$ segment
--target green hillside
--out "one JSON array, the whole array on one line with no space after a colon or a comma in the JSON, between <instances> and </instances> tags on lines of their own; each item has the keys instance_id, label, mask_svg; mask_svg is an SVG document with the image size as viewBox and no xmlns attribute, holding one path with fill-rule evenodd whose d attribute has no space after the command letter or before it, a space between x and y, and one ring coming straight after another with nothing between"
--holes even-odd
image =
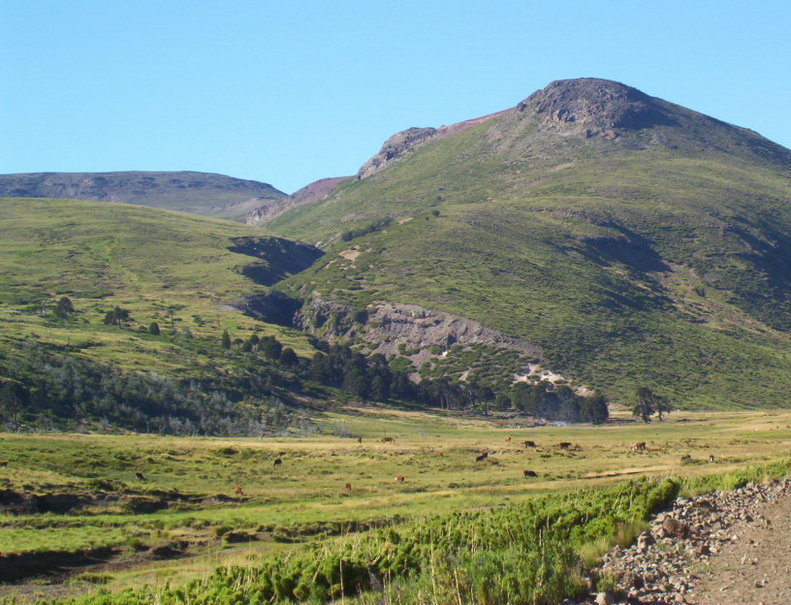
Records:
<instances>
[{"instance_id":1,"label":"green hillside","mask_svg":"<svg viewBox=\"0 0 791 605\"><path fill-rule=\"evenodd\" d=\"M155 392L153 400L168 402L185 387L197 406L214 391L233 398L245 393L289 396L289 369L262 355L248 355L222 347L222 335L226 329L233 343L269 336L307 358L315 351L302 333L253 319L244 312L280 278L305 268L321 254L313 247L277 238L263 237L252 228L228 222L135 206L66 200L1 199L0 208L0 405L14 400L12 386L19 383L28 389L23 402L62 415L63 407L85 399L77 391L94 389L99 394L88 397L94 406L112 390L114 401L144 406L138 390ZM72 410L74 417L95 418L99 412ZM165 409L150 411L161 416L179 415L164 402ZM256 390L248 381L256 379L269 385ZM0 417L12 417L11 409L0 409ZM64 392L52 392L59 379ZM118 381L108 387L106 380Z\"/></svg>"},{"instance_id":2,"label":"green hillside","mask_svg":"<svg viewBox=\"0 0 791 605\"><path fill-rule=\"evenodd\" d=\"M369 176L342 184L328 198L289 211L266 226L271 233L318 243L329 252L314 267L283 284L295 296L347 303L353 309L384 300L458 314L542 348L545 366L625 402L636 386L646 385L688 407L788 405L791 369L791 152L748 130L732 126L613 82L586 79L554 83L507 111L465 128L438 131Z\"/></svg>"},{"instance_id":3,"label":"green hillside","mask_svg":"<svg viewBox=\"0 0 791 605\"><path fill-rule=\"evenodd\" d=\"M235 178L217 174L188 171L157 172L153 171L129 171L125 172L84 173L44 173L0 174L0 197L63 198L136 204L234 220L241 220L252 211L264 208L285 198L286 194L265 183Z\"/></svg>"}]
</instances>

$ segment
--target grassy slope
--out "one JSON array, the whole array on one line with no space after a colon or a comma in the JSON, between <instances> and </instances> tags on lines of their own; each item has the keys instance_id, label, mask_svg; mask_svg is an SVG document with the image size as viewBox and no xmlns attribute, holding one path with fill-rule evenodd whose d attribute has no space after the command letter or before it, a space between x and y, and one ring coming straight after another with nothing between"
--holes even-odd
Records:
<instances>
[{"instance_id":1,"label":"grassy slope","mask_svg":"<svg viewBox=\"0 0 791 605\"><path fill-rule=\"evenodd\" d=\"M786 268L791 260L791 169L756 155L750 147L761 144L760 137L684 114L685 129L658 126L650 131L624 132L619 142L544 131L528 115L512 113L415 150L377 175L343 185L329 199L290 211L267 226L271 232L310 241L326 241L331 253L307 272L293 279L295 292L305 282L328 298L363 302L393 300L458 313L543 346L550 365L624 400L639 383L675 397L681 405L715 407L789 404L785 394L791 386L791 287ZM332 243L339 232L366 225L385 216L397 220L383 232L371 234L347 244ZM345 262L334 254L354 244L363 252L354 262Z\"/></svg>"},{"instance_id":2,"label":"grassy slope","mask_svg":"<svg viewBox=\"0 0 791 605\"><path fill-rule=\"evenodd\" d=\"M178 213L126 205L64 200L3 199L0 208L0 353L12 354L21 340L28 338L75 347L81 355L115 364L125 369L194 374L207 360L182 347L172 333L218 339L226 327L234 337L270 333L305 356L312 350L303 335L287 329L255 321L230 305L246 295L267 290L241 275L240 268L261 259L228 251L234 237L258 237L259 232L241 225ZM117 305L130 310L133 321L128 330L102 324L104 313ZM60 295L70 296L77 311L68 321L55 320L51 312ZM144 331L152 321L160 323L162 337L151 336Z\"/></svg>"}]
</instances>

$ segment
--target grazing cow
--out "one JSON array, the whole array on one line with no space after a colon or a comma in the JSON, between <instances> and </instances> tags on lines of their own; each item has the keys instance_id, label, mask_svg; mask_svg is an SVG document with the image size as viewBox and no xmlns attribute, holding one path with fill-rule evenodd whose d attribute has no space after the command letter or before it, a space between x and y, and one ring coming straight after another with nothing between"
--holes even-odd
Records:
<instances>
[{"instance_id":1,"label":"grazing cow","mask_svg":"<svg viewBox=\"0 0 791 605\"><path fill-rule=\"evenodd\" d=\"M558 445L560 449L567 450L571 449L572 447L572 443L570 442L560 442Z\"/></svg>"},{"instance_id":2,"label":"grazing cow","mask_svg":"<svg viewBox=\"0 0 791 605\"><path fill-rule=\"evenodd\" d=\"M282 459L280 458L276 458L278 459L275 459L273 464L274 466L278 466L282 464Z\"/></svg>"},{"instance_id":3,"label":"grazing cow","mask_svg":"<svg viewBox=\"0 0 791 605\"><path fill-rule=\"evenodd\" d=\"M357 443L362 443L362 437L357 436L359 437L355 438L357 439Z\"/></svg>"},{"instance_id":4,"label":"grazing cow","mask_svg":"<svg viewBox=\"0 0 791 605\"><path fill-rule=\"evenodd\" d=\"M146 477L140 472L136 472L135 474L135 478L140 481L146 481Z\"/></svg>"},{"instance_id":5,"label":"grazing cow","mask_svg":"<svg viewBox=\"0 0 791 605\"><path fill-rule=\"evenodd\" d=\"M489 451L487 450L483 450L480 455L477 456L475 460L478 462L485 460L488 456L489 455Z\"/></svg>"},{"instance_id":6,"label":"grazing cow","mask_svg":"<svg viewBox=\"0 0 791 605\"><path fill-rule=\"evenodd\" d=\"M352 490L352 486L351 483L346 483L345 485L345 489L348 491L350 491Z\"/></svg>"},{"instance_id":7,"label":"grazing cow","mask_svg":"<svg viewBox=\"0 0 791 605\"><path fill-rule=\"evenodd\" d=\"M708 460L711 464L712 463L715 461L715 456L713 455L709 455Z\"/></svg>"},{"instance_id":8,"label":"grazing cow","mask_svg":"<svg viewBox=\"0 0 791 605\"><path fill-rule=\"evenodd\" d=\"M405 477L400 475L394 477L394 481L397 483L404 483L405 481Z\"/></svg>"},{"instance_id":9,"label":"grazing cow","mask_svg":"<svg viewBox=\"0 0 791 605\"><path fill-rule=\"evenodd\" d=\"M689 455L685 455L680 458L680 462L690 462L692 461L692 457Z\"/></svg>"},{"instance_id":10,"label":"grazing cow","mask_svg":"<svg viewBox=\"0 0 791 605\"><path fill-rule=\"evenodd\" d=\"M380 440L383 442L394 442L394 438L392 437L384 437Z\"/></svg>"},{"instance_id":11,"label":"grazing cow","mask_svg":"<svg viewBox=\"0 0 791 605\"><path fill-rule=\"evenodd\" d=\"M635 442L632 448L633 451L646 451L646 442Z\"/></svg>"},{"instance_id":12,"label":"grazing cow","mask_svg":"<svg viewBox=\"0 0 791 605\"><path fill-rule=\"evenodd\" d=\"M6 467L8 466L8 462L7 461L3 461L1 462L0 463L0 467Z\"/></svg>"},{"instance_id":13,"label":"grazing cow","mask_svg":"<svg viewBox=\"0 0 791 605\"><path fill-rule=\"evenodd\" d=\"M511 436L507 436L506 441L506 442L510 442L512 438Z\"/></svg>"},{"instance_id":14,"label":"grazing cow","mask_svg":"<svg viewBox=\"0 0 791 605\"><path fill-rule=\"evenodd\" d=\"M533 448L537 447L535 442L534 441L526 440L528 441L524 441L524 447L529 447Z\"/></svg>"},{"instance_id":15,"label":"grazing cow","mask_svg":"<svg viewBox=\"0 0 791 605\"><path fill-rule=\"evenodd\" d=\"M532 470L525 470L524 469L523 474L525 478L536 477L538 476L536 472Z\"/></svg>"},{"instance_id":16,"label":"grazing cow","mask_svg":"<svg viewBox=\"0 0 791 605\"><path fill-rule=\"evenodd\" d=\"M244 495L243 489L239 486L236 486L234 489L234 494L237 495Z\"/></svg>"}]
</instances>

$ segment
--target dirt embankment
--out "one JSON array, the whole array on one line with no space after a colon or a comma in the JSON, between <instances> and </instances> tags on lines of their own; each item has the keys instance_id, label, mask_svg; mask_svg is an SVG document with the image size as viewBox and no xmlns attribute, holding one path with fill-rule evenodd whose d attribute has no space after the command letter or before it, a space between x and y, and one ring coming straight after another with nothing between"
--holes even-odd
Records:
<instances>
[{"instance_id":1,"label":"dirt embankment","mask_svg":"<svg viewBox=\"0 0 791 605\"><path fill-rule=\"evenodd\" d=\"M640 535L635 545L625 549L617 548L605 556L601 571L612 574L622 589L620 596L601 593L582 603L627 603L633 605L788 605L791 601L791 478L764 484L749 484L740 489L717 492L677 501L671 509L657 516L647 531ZM566 600L566 605L577 602Z\"/></svg>"}]
</instances>

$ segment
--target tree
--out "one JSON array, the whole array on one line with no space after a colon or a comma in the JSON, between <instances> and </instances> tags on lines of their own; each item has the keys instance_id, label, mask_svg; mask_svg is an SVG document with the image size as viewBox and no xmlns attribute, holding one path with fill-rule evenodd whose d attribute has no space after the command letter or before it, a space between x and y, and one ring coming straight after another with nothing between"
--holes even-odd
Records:
<instances>
[{"instance_id":1,"label":"tree","mask_svg":"<svg viewBox=\"0 0 791 605\"><path fill-rule=\"evenodd\" d=\"M130 311L117 306L106 313L103 322L107 325L121 325L121 324L131 320Z\"/></svg>"},{"instance_id":2,"label":"tree","mask_svg":"<svg viewBox=\"0 0 791 605\"><path fill-rule=\"evenodd\" d=\"M652 391L646 387L638 387L635 394L636 402L632 410L633 415L641 418L645 423L649 423L651 420L651 416L655 411L656 397Z\"/></svg>"},{"instance_id":3,"label":"tree","mask_svg":"<svg viewBox=\"0 0 791 605\"><path fill-rule=\"evenodd\" d=\"M66 319L69 315L75 311L73 304L70 298L64 296L59 299L54 312L57 318Z\"/></svg>"},{"instance_id":4,"label":"tree","mask_svg":"<svg viewBox=\"0 0 791 605\"><path fill-rule=\"evenodd\" d=\"M0 387L0 413L12 420L16 420L19 414L28 404L30 400L30 396L28 390L20 383L15 380L5 380Z\"/></svg>"},{"instance_id":5,"label":"tree","mask_svg":"<svg viewBox=\"0 0 791 605\"><path fill-rule=\"evenodd\" d=\"M298 365L299 359L297 355L293 349L289 347L283 350L280 356L280 360L283 364L287 365L292 366Z\"/></svg>"},{"instance_id":6,"label":"tree","mask_svg":"<svg viewBox=\"0 0 791 605\"><path fill-rule=\"evenodd\" d=\"M591 396L583 398L580 407L580 419L595 424L602 424L608 419L609 415L608 404L605 396L599 393L596 393Z\"/></svg>"},{"instance_id":7,"label":"tree","mask_svg":"<svg viewBox=\"0 0 791 605\"><path fill-rule=\"evenodd\" d=\"M671 401L664 397L659 396L655 396L655 402L654 409L661 423L663 414L668 414L675 409Z\"/></svg>"},{"instance_id":8,"label":"tree","mask_svg":"<svg viewBox=\"0 0 791 605\"><path fill-rule=\"evenodd\" d=\"M228 351L231 347L231 343L232 345L230 334L229 334L227 329L223 331L222 338L222 347Z\"/></svg>"},{"instance_id":9,"label":"tree","mask_svg":"<svg viewBox=\"0 0 791 605\"><path fill-rule=\"evenodd\" d=\"M266 336L259 341L259 349L267 358L275 360L280 359L282 354L282 345L274 336Z\"/></svg>"},{"instance_id":10,"label":"tree","mask_svg":"<svg viewBox=\"0 0 791 605\"><path fill-rule=\"evenodd\" d=\"M148 331L150 335L159 336L161 332L159 324L155 321L149 325Z\"/></svg>"}]
</instances>

